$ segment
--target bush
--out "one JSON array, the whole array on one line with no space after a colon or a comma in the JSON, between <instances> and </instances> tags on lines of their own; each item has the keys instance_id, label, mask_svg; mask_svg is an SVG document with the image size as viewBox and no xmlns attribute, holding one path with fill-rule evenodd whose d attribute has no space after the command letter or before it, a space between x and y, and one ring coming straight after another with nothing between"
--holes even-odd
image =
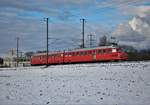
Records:
<instances>
[{"instance_id":1,"label":"bush","mask_svg":"<svg viewBox=\"0 0 150 105\"><path fill-rule=\"evenodd\" d=\"M128 60L131 61L141 61L150 60L150 53L141 53L133 52L135 53L131 52L129 53L128 54Z\"/></svg>"}]
</instances>

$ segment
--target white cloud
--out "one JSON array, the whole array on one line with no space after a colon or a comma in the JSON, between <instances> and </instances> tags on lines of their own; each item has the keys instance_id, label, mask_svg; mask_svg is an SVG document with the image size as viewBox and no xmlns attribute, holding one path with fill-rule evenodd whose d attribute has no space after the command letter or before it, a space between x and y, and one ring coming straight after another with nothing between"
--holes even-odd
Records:
<instances>
[{"instance_id":1,"label":"white cloud","mask_svg":"<svg viewBox=\"0 0 150 105\"><path fill-rule=\"evenodd\" d=\"M148 6L143 6L145 7L141 6L143 7L133 7L133 10L128 10L129 14L134 13L131 15L134 15L132 19L128 22L120 24L113 34L115 36L119 39L120 39L120 43L129 44L130 44L137 48L150 48L150 14L149 10L150 12L150 7Z\"/></svg>"}]
</instances>

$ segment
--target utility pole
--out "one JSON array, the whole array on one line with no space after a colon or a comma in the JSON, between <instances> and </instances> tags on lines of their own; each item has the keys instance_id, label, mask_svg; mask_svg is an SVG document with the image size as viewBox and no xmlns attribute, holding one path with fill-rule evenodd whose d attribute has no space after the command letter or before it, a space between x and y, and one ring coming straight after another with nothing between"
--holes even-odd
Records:
<instances>
[{"instance_id":1,"label":"utility pole","mask_svg":"<svg viewBox=\"0 0 150 105\"><path fill-rule=\"evenodd\" d=\"M18 68L19 60L19 37L16 38L17 42L17 66Z\"/></svg>"},{"instance_id":2,"label":"utility pole","mask_svg":"<svg viewBox=\"0 0 150 105\"><path fill-rule=\"evenodd\" d=\"M79 20L83 21L82 22L82 48L85 48L84 41L84 29L85 19L84 18Z\"/></svg>"},{"instance_id":3,"label":"utility pole","mask_svg":"<svg viewBox=\"0 0 150 105\"><path fill-rule=\"evenodd\" d=\"M48 22L49 18L44 18L44 21L46 21L46 65L48 68L48 56L49 48L48 50L49 45L48 40L49 42L48 38L49 40L48 35Z\"/></svg>"}]
</instances>

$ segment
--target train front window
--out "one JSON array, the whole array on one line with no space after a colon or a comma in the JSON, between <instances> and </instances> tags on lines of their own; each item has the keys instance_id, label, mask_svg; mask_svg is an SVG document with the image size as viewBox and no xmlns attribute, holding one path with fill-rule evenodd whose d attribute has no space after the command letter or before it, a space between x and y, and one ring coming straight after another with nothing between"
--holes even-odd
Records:
<instances>
[{"instance_id":1,"label":"train front window","mask_svg":"<svg viewBox=\"0 0 150 105\"><path fill-rule=\"evenodd\" d=\"M98 53L103 53L103 50L98 50Z\"/></svg>"},{"instance_id":2,"label":"train front window","mask_svg":"<svg viewBox=\"0 0 150 105\"><path fill-rule=\"evenodd\" d=\"M121 52L122 50L123 49L119 48L118 47L117 52Z\"/></svg>"},{"instance_id":3,"label":"train front window","mask_svg":"<svg viewBox=\"0 0 150 105\"><path fill-rule=\"evenodd\" d=\"M91 51L88 51L88 54L91 54Z\"/></svg>"},{"instance_id":4,"label":"train front window","mask_svg":"<svg viewBox=\"0 0 150 105\"><path fill-rule=\"evenodd\" d=\"M108 49L108 53L111 53L113 51L110 49Z\"/></svg>"}]
</instances>

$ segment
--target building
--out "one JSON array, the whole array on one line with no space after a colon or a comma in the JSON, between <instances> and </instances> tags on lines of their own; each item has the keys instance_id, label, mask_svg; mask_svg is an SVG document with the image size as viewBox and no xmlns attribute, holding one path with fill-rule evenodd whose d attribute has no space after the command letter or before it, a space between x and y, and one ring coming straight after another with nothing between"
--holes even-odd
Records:
<instances>
[{"instance_id":1,"label":"building","mask_svg":"<svg viewBox=\"0 0 150 105\"><path fill-rule=\"evenodd\" d=\"M9 52L5 55L4 60L4 66L9 67L16 67L17 64L15 60L16 58L16 50L15 49L11 49L7 51Z\"/></svg>"},{"instance_id":2,"label":"building","mask_svg":"<svg viewBox=\"0 0 150 105\"><path fill-rule=\"evenodd\" d=\"M8 67L16 67L17 65L17 54L16 49L11 49L7 51L9 52L5 55L4 60L3 66ZM23 52L19 52L19 59L18 57L19 62L18 66L30 66L30 58L31 57L27 56L27 54L23 54Z\"/></svg>"},{"instance_id":3,"label":"building","mask_svg":"<svg viewBox=\"0 0 150 105\"><path fill-rule=\"evenodd\" d=\"M0 67L3 66L3 60L4 59L0 58Z\"/></svg>"}]
</instances>

